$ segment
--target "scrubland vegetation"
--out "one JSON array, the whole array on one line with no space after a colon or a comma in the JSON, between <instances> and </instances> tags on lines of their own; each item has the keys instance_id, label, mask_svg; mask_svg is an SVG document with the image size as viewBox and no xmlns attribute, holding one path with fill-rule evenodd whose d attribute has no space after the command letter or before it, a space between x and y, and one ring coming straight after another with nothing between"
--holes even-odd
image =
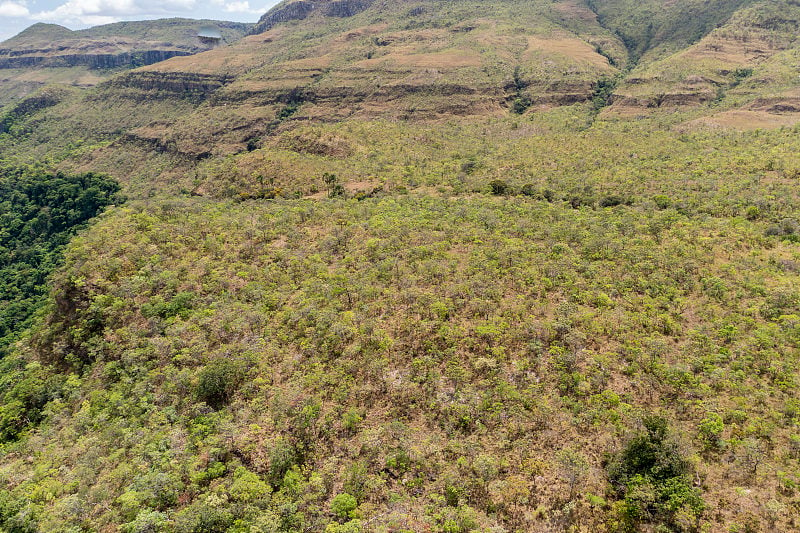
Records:
<instances>
[{"instance_id":1,"label":"scrubland vegetation","mask_svg":"<svg viewBox=\"0 0 800 533\"><path fill-rule=\"evenodd\" d=\"M632 528L650 521L686 531L721 522L755 528L793 525L797 475L797 293L794 243L745 218L688 214L652 202L595 209L522 197L471 196L448 199L402 194L379 198L228 203L188 200L115 208L67 249L67 267L57 276L50 310L17 358L39 361L20 369L15 395L31 394L22 385L53 398L43 409L46 424L17 443L8 442L3 469L5 527L25 527L19 519L46 529L124 524L133 532L164 523L178 531L277 530L471 530L475 529Z\"/></svg>"},{"instance_id":2,"label":"scrubland vegetation","mask_svg":"<svg viewBox=\"0 0 800 533\"><path fill-rule=\"evenodd\" d=\"M794 46L774 8L753 2L677 2L671 11L658 2L532 3L517 21L510 21L523 3L505 2L492 19L472 2L424 2L367 8L350 18L292 20L224 49L124 74L93 90L53 88L3 108L0 114L0 269L0 532L233 532L719 532L793 531L800 528L800 188ZM729 40L738 30L774 36L768 57L732 56ZM364 95L355 90L380 74L400 92ZM685 73L713 73L690 95ZM757 117L772 128L742 127L742 117ZM332 56L319 75L316 51L324 49ZM580 81L568 100L558 80ZM438 77L457 81L455 94L445 94ZM794 21L793 3L778 13Z\"/></svg>"}]
</instances>

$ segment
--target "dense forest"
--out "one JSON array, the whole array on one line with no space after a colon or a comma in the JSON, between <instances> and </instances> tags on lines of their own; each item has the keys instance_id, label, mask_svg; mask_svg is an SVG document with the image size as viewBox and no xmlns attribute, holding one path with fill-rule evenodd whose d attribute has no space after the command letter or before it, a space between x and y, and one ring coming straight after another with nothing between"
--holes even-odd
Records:
<instances>
[{"instance_id":1,"label":"dense forest","mask_svg":"<svg viewBox=\"0 0 800 533\"><path fill-rule=\"evenodd\" d=\"M14 336L27 326L30 318L42 301L47 292L47 277L60 262L62 249L76 232L106 207L119 201L119 185L107 177L90 173L72 176L61 173L49 174L40 170L2 168L0 173L0 300L3 304L0 314L0 345L7 346Z\"/></svg>"},{"instance_id":2,"label":"dense forest","mask_svg":"<svg viewBox=\"0 0 800 533\"><path fill-rule=\"evenodd\" d=\"M0 409L0 441L14 441L21 431L41 420L41 407L58 395L57 377L42 377L35 371L23 370L21 361L9 349L20 333L32 324L34 314L43 305L49 292L48 277L61 263L63 248L75 234L107 206L120 201L119 185L109 178L91 173L71 176L60 173L50 174L41 170L26 168L3 168L0 172L0 302Z\"/></svg>"}]
</instances>

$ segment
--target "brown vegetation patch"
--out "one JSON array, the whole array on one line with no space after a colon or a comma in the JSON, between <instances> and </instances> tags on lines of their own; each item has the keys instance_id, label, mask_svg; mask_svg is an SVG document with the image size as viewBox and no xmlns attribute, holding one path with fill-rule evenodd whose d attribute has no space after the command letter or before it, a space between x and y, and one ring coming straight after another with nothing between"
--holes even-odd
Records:
<instances>
[{"instance_id":1,"label":"brown vegetation patch","mask_svg":"<svg viewBox=\"0 0 800 533\"><path fill-rule=\"evenodd\" d=\"M537 58L538 54L556 54L568 58L571 62L588 64L596 67L608 69L612 68L609 64L607 58L599 54L591 45L586 42L576 38L565 37L543 38L536 36L528 36L528 49L524 55L524 60L529 61L533 61Z\"/></svg>"},{"instance_id":2,"label":"brown vegetation patch","mask_svg":"<svg viewBox=\"0 0 800 533\"><path fill-rule=\"evenodd\" d=\"M342 34L335 39L336 42L349 42L364 37L380 33L388 28L388 24L382 23L384 24L376 24L353 29Z\"/></svg>"},{"instance_id":3,"label":"brown vegetation patch","mask_svg":"<svg viewBox=\"0 0 800 533\"><path fill-rule=\"evenodd\" d=\"M596 14L586 7L583 3L576 0L568 0L554 5L555 10L571 19L577 19L589 23L594 23L598 20Z\"/></svg>"},{"instance_id":4,"label":"brown vegetation patch","mask_svg":"<svg viewBox=\"0 0 800 533\"><path fill-rule=\"evenodd\" d=\"M480 57L477 53L470 50L450 50L450 51L430 53L396 52L381 57L360 61L357 65L361 67L374 67L384 63L389 63L405 67L428 68L440 68L447 69L471 67L477 67L481 66L481 61Z\"/></svg>"},{"instance_id":5,"label":"brown vegetation patch","mask_svg":"<svg viewBox=\"0 0 800 533\"><path fill-rule=\"evenodd\" d=\"M720 62L734 64L743 64L762 59L768 57L780 49L774 41L761 38L738 39L719 37L709 37L697 45L690 48L682 55L687 59L695 61L706 59L712 59Z\"/></svg>"},{"instance_id":6,"label":"brown vegetation patch","mask_svg":"<svg viewBox=\"0 0 800 533\"><path fill-rule=\"evenodd\" d=\"M353 147L344 139L331 133L313 132L299 133L280 139L277 144L281 148L300 153L337 158L345 158L351 156L354 152Z\"/></svg>"},{"instance_id":7,"label":"brown vegetation patch","mask_svg":"<svg viewBox=\"0 0 800 533\"><path fill-rule=\"evenodd\" d=\"M777 114L760 111L738 109L724 112L690 121L681 126L681 129L690 130L700 128L719 128L746 131L761 129L774 129L786 126L791 126L800 123L800 113Z\"/></svg>"}]
</instances>

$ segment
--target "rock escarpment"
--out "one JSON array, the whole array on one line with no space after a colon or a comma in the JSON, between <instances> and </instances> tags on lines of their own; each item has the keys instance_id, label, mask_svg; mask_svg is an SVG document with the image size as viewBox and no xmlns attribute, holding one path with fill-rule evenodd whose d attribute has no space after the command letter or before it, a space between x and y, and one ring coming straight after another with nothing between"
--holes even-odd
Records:
<instances>
[{"instance_id":1,"label":"rock escarpment","mask_svg":"<svg viewBox=\"0 0 800 533\"><path fill-rule=\"evenodd\" d=\"M320 12L323 16L344 18L353 16L369 8L374 0L326 0L318 1L298 0L287 4L283 4L263 15L251 31L252 35L262 33L281 23L305 19L314 12Z\"/></svg>"},{"instance_id":2,"label":"rock escarpment","mask_svg":"<svg viewBox=\"0 0 800 533\"><path fill-rule=\"evenodd\" d=\"M190 51L168 50L146 50L134 52L87 54L70 53L64 54L46 50L38 50L28 56L15 51L4 55L0 49L0 69L13 69L37 67L56 68L85 66L91 69L107 69L146 66L178 56L191 55Z\"/></svg>"}]
</instances>

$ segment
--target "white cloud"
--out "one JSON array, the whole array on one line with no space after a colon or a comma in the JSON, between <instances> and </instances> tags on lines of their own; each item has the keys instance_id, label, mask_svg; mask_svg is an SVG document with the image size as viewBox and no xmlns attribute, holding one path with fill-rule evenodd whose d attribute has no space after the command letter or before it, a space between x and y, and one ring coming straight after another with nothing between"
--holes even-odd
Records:
<instances>
[{"instance_id":1,"label":"white cloud","mask_svg":"<svg viewBox=\"0 0 800 533\"><path fill-rule=\"evenodd\" d=\"M251 8L248 1L244 0L245 1L237 1L224 3L223 7L226 12L233 13L262 13L266 10L262 9L255 9Z\"/></svg>"},{"instance_id":2,"label":"white cloud","mask_svg":"<svg viewBox=\"0 0 800 533\"><path fill-rule=\"evenodd\" d=\"M120 20L124 18L152 16L164 16L188 12L194 8L197 0L69 0L51 11L45 11L31 15L32 19L87 25L103 24Z\"/></svg>"},{"instance_id":3,"label":"white cloud","mask_svg":"<svg viewBox=\"0 0 800 533\"><path fill-rule=\"evenodd\" d=\"M29 11L27 7L21 3L10 1L0 2L0 16L5 17L25 17L29 15Z\"/></svg>"},{"instance_id":4,"label":"white cloud","mask_svg":"<svg viewBox=\"0 0 800 533\"><path fill-rule=\"evenodd\" d=\"M255 8L251 7L248 0L234 0L230 1L222 0L210 0L211 4L222 8L226 13L243 13L256 14L260 15L264 13L268 10L268 7L263 7ZM269 3L272 4L277 3L274 1Z\"/></svg>"}]
</instances>

